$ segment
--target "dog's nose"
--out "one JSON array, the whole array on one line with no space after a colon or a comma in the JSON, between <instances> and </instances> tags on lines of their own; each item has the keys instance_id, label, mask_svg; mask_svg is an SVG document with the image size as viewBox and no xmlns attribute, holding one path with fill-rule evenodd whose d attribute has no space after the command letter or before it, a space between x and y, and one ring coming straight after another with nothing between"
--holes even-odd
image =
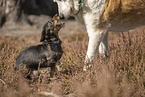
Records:
<instances>
[{"instance_id":1,"label":"dog's nose","mask_svg":"<svg viewBox=\"0 0 145 97\"><path fill-rule=\"evenodd\" d=\"M55 16L60 16L57 14L55 14Z\"/></svg>"},{"instance_id":2,"label":"dog's nose","mask_svg":"<svg viewBox=\"0 0 145 97\"><path fill-rule=\"evenodd\" d=\"M64 19L64 15L62 14L59 15L60 19Z\"/></svg>"}]
</instances>

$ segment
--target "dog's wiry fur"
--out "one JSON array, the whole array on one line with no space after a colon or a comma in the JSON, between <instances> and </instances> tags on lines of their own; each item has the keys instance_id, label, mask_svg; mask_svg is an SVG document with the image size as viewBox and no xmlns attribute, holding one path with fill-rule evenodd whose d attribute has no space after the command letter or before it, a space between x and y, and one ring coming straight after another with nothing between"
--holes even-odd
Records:
<instances>
[{"instance_id":1,"label":"dog's wiry fur","mask_svg":"<svg viewBox=\"0 0 145 97\"><path fill-rule=\"evenodd\" d=\"M43 42L43 43L39 45L31 46L22 51L18 57L17 56L16 63L16 68L19 69L21 65L22 67L26 66L27 69L28 67L31 71L36 70L39 68L51 67L51 71L52 73L51 75L52 77L55 70L55 66L57 62L58 62L61 57L63 52L61 46L61 41L58 36L58 32L64 25L64 23L56 24L58 23L54 24L53 25L54 21L52 21L52 25L50 22L48 22L44 25L40 41ZM56 34L57 32L57 36Z\"/></svg>"},{"instance_id":2,"label":"dog's wiry fur","mask_svg":"<svg viewBox=\"0 0 145 97\"><path fill-rule=\"evenodd\" d=\"M143 0L53 0L58 3L60 13L66 15L64 16L74 15L81 23L85 25L87 31L89 36L89 41L88 48L86 56L86 61L92 60L94 57L98 49L99 49L99 53L105 56L107 56L108 44L108 31L112 31L121 32L129 30L145 24L145 1ZM79 6L83 4L83 6Z\"/></svg>"}]
</instances>

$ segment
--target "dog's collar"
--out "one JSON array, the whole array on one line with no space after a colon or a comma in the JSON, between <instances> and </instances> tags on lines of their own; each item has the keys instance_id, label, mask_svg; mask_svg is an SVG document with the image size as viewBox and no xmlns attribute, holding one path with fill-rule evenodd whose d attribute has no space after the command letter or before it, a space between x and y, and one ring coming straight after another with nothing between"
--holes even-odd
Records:
<instances>
[{"instance_id":1,"label":"dog's collar","mask_svg":"<svg viewBox=\"0 0 145 97\"><path fill-rule=\"evenodd\" d=\"M80 0L79 3L79 7L80 9L85 6L84 0Z\"/></svg>"},{"instance_id":2,"label":"dog's collar","mask_svg":"<svg viewBox=\"0 0 145 97\"><path fill-rule=\"evenodd\" d=\"M75 15L79 14L79 13L86 4L85 5L84 0L80 0L78 6L79 6L79 10L76 14L75 12Z\"/></svg>"},{"instance_id":3,"label":"dog's collar","mask_svg":"<svg viewBox=\"0 0 145 97\"><path fill-rule=\"evenodd\" d=\"M48 45L61 45L61 43L62 43L60 39L56 40L58 41L47 42L43 42L43 44Z\"/></svg>"}]
</instances>

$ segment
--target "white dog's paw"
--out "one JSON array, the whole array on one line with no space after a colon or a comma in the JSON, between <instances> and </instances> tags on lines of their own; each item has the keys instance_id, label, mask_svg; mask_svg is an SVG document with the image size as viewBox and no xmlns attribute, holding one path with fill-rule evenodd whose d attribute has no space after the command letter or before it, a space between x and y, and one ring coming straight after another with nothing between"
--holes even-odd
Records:
<instances>
[{"instance_id":1,"label":"white dog's paw","mask_svg":"<svg viewBox=\"0 0 145 97\"><path fill-rule=\"evenodd\" d=\"M88 65L84 65L83 70L84 71L90 70L89 69L93 66L90 64L86 64Z\"/></svg>"}]
</instances>

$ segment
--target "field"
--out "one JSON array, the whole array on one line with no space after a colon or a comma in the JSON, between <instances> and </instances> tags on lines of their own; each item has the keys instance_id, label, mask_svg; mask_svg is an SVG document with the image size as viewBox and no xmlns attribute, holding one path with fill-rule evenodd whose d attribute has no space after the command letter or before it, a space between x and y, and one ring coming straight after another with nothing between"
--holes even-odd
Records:
<instances>
[{"instance_id":1,"label":"field","mask_svg":"<svg viewBox=\"0 0 145 97\"><path fill-rule=\"evenodd\" d=\"M135 30L130 32L122 33L115 34L110 32L110 36L108 56L107 58L103 58L97 54L93 63L92 64L92 68L85 72L82 69L84 62L85 55L86 53L88 40L87 33L82 32L78 32L74 33L61 35L60 38L63 41L62 46L64 53L60 61L61 67L68 70L64 73L57 72L57 74L53 79L48 78L49 74L47 73L39 75L37 79L31 81L24 78L23 72L26 70L13 71L13 67L16 58L23 49L29 46L39 44L40 34L36 34L27 36L23 35L19 36L3 35L0 36L0 85L0 95L4 95L1 97L144 97L145 95L145 30Z\"/></svg>"}]
</instances>

